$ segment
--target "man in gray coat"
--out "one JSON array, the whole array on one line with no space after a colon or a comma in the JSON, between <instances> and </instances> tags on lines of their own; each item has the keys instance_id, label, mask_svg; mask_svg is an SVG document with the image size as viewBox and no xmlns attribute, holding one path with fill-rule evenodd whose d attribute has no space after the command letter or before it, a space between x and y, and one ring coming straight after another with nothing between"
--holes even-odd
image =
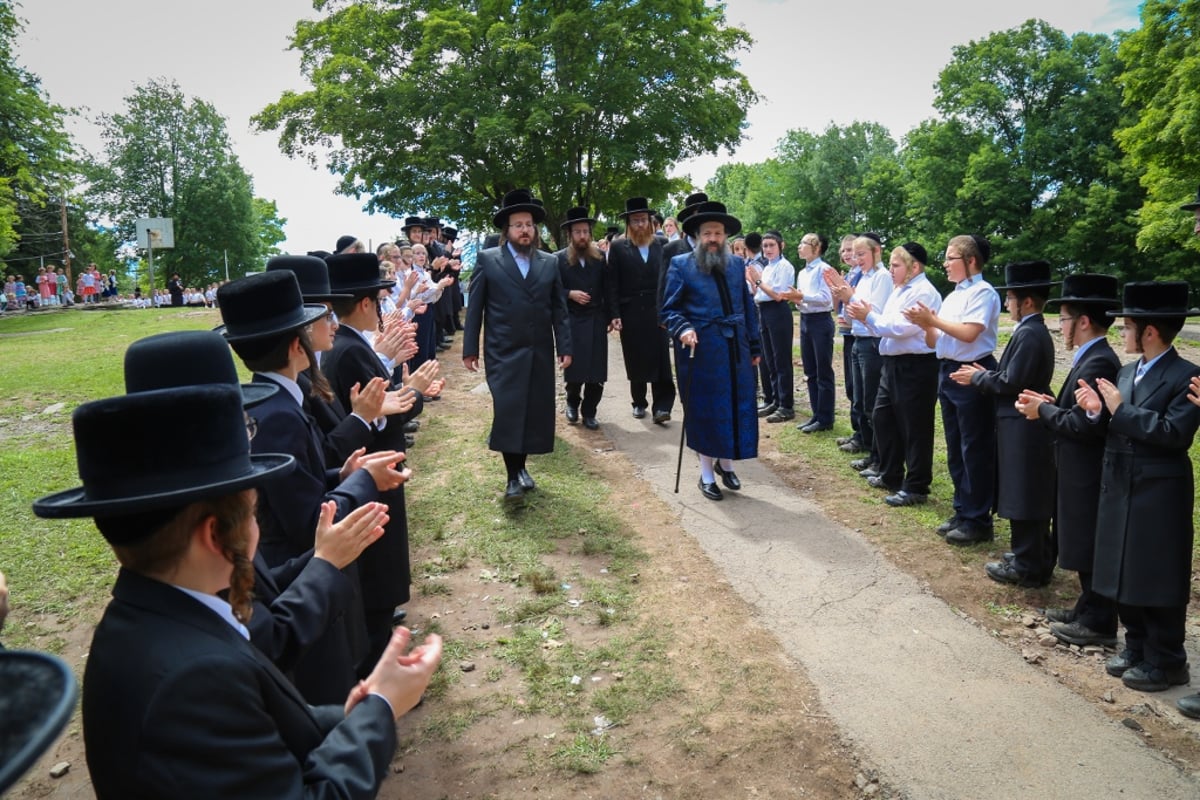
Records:
<instances>
[{"instance_id":1,"label":"man in gray coat","mask_svg":"<svg viewBox=\"0 0 1200 800\"><path fill-rule=\"evenodd\" d=\"M555 423L555 390L554 353L557 346L559 366L564 370L572 364L572 352L565 296L556 257L536 249L537 225L545 219L545 208L524 188L507 193L493 221L501 233L501 245L481 251L472 274L463 345L463 363L471 373L479 368L479 337L485 323L484 350L487 382L493 401L493 425L489 438L489 449L502 452L507 472L506 501L519 501L536 486L526 467L526 455L553 451Z\"/></svg>"}]
</instances>

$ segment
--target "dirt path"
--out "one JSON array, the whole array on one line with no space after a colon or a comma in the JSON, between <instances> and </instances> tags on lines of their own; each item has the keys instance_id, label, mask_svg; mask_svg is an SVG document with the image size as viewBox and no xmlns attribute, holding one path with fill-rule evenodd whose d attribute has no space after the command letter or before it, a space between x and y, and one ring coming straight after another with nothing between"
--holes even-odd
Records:
<instances>
[{"instance_id":1,"label":"dirt path","mask_svg":"<svg viewBox=\"0 0 1200 800\"><path fill-rule=\"evenodd\" d=\"M999 642L920 587L913 578L890 565L861 536L831 521L757 461L737 467L746 489L717 504L702 497L696 487L696 459L685 451L681 494L672 494L679 423L665 431L624 413L623 384L614 380L601 414L605 431L664 502L678 510L683 528L695 538L814 683L823 706L866 759L880 767L882 782L909 796L931 798L1006 798L1028 796L1064 798L1129 797L1194 798L1200 794L1200 781L1182 771L1124 727L1048 675L1027 665L1017 651ZM623 377L623 366L614 358L609 374Z\"/></svg>"}]
</instances>

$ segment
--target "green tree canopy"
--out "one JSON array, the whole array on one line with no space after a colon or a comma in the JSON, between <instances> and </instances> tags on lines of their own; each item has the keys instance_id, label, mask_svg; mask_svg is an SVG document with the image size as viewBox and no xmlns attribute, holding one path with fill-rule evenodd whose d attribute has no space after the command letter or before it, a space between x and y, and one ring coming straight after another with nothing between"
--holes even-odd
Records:
<instances>
[{"instance_id":1,"label":"green tree canopy","mask_svg":"<svg viewBox=\"0 0 1200 800\"><path fill-rule=\"evenodd\" d=\"M1142 254L1146 277L1184 278L1200 285L1200 272L1196 255L1200 245L1190 233L1194 217L1179 210L1179 205L1193 197L1200 180L1200 0L1145 0L1141 14L1142 27L1125 37L1119 52L1125 68L1120 77L1125 105L1131 117L1117 135L1135 174L1139 175L1145 195L1138 218L1137 245Z\"/></svg>"},{"instance_id":2,"label":"green tree canopy","mask_svg":"<svg viewBox=\"0 0 1200 800\"><path fill-rule=\"evenodd\" d=\"M367 199L367 208L399 216L424 209L475 227L486 227L499 200L510 189L529 186L545 203L553 233L569 206L582 205L603 215L620 210L626 197L642 195L661 200L688 187L665 176L678 160L731 148L741 139L746 109L757 97L736 66L735 54L751 42L745 31L726 25L723 4L692 0L538 0L516 3L493 0L316 0L324 19L298 22L293 40L312 90L286 94L255 117L260 128L280 131L280 146L288 155L305 155L314 165L329 149L329 169L341 177L340 192Z\"/></svg>"},{"instance_id":3,"label":"green tree canopy","mask_svg":"<svg viewBox=\"0 0 1200 800\"><path fill-rule=\"evenodd\" d=\"M162 286L162 277L178 270L186 284L200 286L223 277L227 255L231 274L260 269L265 252L259 214L255 209L252 182L231 149L224 119L209 102L185 97L176 83L159 79L135 88L121 112L100 117L106 159L92 168L93 197L124 240L133 240L135 220L144 217L170 217L174 220L175 248L155 251L156 285Z\"/></svg>"}]
</instances>

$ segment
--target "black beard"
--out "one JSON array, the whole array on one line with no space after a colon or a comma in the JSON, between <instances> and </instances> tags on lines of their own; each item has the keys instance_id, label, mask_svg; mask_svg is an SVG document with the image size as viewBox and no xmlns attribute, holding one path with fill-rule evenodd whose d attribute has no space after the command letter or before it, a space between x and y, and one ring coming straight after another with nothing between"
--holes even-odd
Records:
<instances>
[{"instance_id":1,"label":"black beard","mask_svg":"<svg viewBox=\"0 0 1200 800\"><path fill-rule=\"evenodd\" d=\"M531 255L533 249L532 244L522 244L514 241L510 243L513 249L519 254L528 257Z\"/></svg>"},{"instance_id":2,"label":"black beard","mask_svg":"<svg viewBox=\"0 0 1200 800\"><path fill-rule=\"evenodd\" d=\"M716 251L710 250L703 244L699 242L694 250L694 256L696 260L698 270L703 274L724 274L729 254L728 246L724 244Z\"/></svg>"}]
</instances>

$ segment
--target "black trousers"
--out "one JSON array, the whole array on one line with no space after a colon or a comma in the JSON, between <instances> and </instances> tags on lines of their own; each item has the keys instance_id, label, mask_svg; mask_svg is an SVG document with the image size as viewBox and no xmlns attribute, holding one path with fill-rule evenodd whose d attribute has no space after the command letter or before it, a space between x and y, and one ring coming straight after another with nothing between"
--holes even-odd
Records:
<instances>
[{"instance_id":1,"label":"black trousers","mask_svg":"<svg viewBox=\"0 0 1200 800\"><path fill-rule=\"evenodd\" d=\"M948 377L964 363L944 359L939 362L939 385L938 392L947 451L947 465L954 484L954 512L962 524L975 529L991 527L996 483L996 456L995 405L993 396L981 392L973 386L960 386ZM977 362L986 369L994 369L997 362L990 354Z\"/></svg>"},{"instance_id":2,"label":"black trousers","mask_svg":"<svg viewBox=\"0 0 1200 800\"><path fill-rule=\"evenodd\" d=\"M849 333L843 332L843 349L842 354L844 383L845 393L848 400L853 404L853 376L852 357L853 345L855 337ZM859 429L859 421L852 412L850 418L852 429L857 433Z\"/></svg>"},{"instance_id":3,"label":"black trousers","mask_svg":"<svg viewBox=\"0 0 1200 800\"><path fill-rule=\"evenodd\" d=\"M878 337L854 337L852 364L854 393L850 415L858 417L858 423L855 428L864 447L870 451L870 457L873 462L878 461L878 454L874 442L874 429L872 417L880 380L881 364Z\"/></svg>"},{"instance_id":4,"label":"black trousers","mask_svg":"<svg viewBox=\"0 0 1200 800\"><path fill-rule=\"evenodd\" d=\"M1158 607L1133 606L1118 604L1118 616L1126 631L1126 647L1135 653L1140 653L1144 661L1156 668L1166 670L1175 669L1187 664L1187 655L1184 649L1186 606Z\"/></svg>"},{"instance_id":5,"label":"black trousers","mask_svg":"<svg viewBox=\"0 0 1200 800\"><path fill-rule=\"evenodd\" d=\"M835 381L833 367L834 322L830 312L801 314L800 333L802 362L813 420L822 425L833 425L835 410Z\"/></svg>"},{"instance_id":6,"label":"black trousers","mask_svg":"<svg viewBox=\"0 0 1200 800\"><path fill-rule=\"evenodd\" d=\"M604 383L580 383L566 382L566 396L568 407L580 409L583 418L595 418L599 403L603 395Z\"/></svg>"},{"instance_id":7,"label":"black trousers","mask_svg":"<svg viewBox=\"0 0 1200 800\"><path fill-rule=\"evenodd\" d=\"M794 409L794 373L792 359L792 344L794 336L794 321L789 303L785 301L768 301L758 304L763 350L763 358L759 365L766 365L767 382L764 386L764 396L770 397L778 407L790 411Z\"/></svg>"},{"instance_id":8,"label":"black trousers","mask_svg":"<svg viewBox=\"0 0 1200 800\"><path fill-rule=\"evenodd\" d=\"M670 412L673 408L676 395L674 380L668 379L664 381L657 381L650 383L652 403L652 410ZM630 386L632 405L641 408L647 408L647 383L630 381Z\"/></svg>"},{"instance_id":9,"label":"black trousers","mask_svg":"<svg viewBox=\"0 0 1200 800\"><path fill-rule=\"evenodd\" d=\"M880 382L873 414L875 445L878 450L881 478L888 487L914 494L929 494L932 479L935 415L939 372L937 356L931 354L883 356Z\"/></svg>"},{"instance_id":10,"label":"black trousers","mask_svg":"<svg viewBox=\"0 0 1200 800\"><path fill-rule=\"evenodd\" d=\"M1078 576L1081 589L1081 593L1075 604L1076 621L1093 631L1106 634L1115 634L1117 630L1117 606L1112 600L1096 593L1092 588L1092 572L1079 572Z\"/></svg>"},{"instance_id":11,"label":"black trousers","mask_svg":"<svg viewBox=\"0 0 1200 800\"><path fill-rule=\"evenodd\" d=\"M1014 555L1013 565L1020 574L1037 577L1048 575L1052 572L1054 564L1054 546L1051 537L1050 520L1010 520L1012 551Z\"/></svg>"}]
</instances>

